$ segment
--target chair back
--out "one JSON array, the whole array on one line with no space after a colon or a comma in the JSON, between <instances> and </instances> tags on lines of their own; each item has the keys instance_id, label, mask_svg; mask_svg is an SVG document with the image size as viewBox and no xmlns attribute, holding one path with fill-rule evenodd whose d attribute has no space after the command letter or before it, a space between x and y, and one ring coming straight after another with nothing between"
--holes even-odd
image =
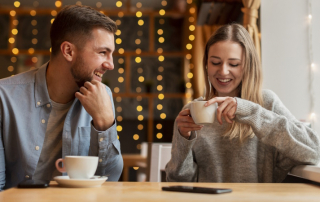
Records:
<instances>
[{"instance_id":1,"label":"chair back","mask_svg":"<svg viewBox=\"0 0 320 202\"><path fill-rule=\"evenodd\" d=\"M166 164L168 163L171 158L171 152L172 144L170 143L152 143L151 145L151 149L150 168L150 182L161 182L161 171L164 171L165 169Z\"/></svg>"}]
</instances>

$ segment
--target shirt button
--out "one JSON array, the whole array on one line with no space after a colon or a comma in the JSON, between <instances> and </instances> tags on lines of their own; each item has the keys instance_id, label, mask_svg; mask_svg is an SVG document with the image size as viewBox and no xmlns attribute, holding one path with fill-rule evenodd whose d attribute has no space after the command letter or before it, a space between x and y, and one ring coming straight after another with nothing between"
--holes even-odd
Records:
<instances>
[{"instance_id":1,"label":"shirt button","mask_svg":"<svg viewBox=\"0 0 320 202\"><path fill-rule=\"evenodd\" d=\"M37 102L38 107L41 103L39 102Z\"/></svg>"},{"instance_id":2,"label":"shirt button","mask_svg":"<svg viewBox=\"0 0 320 202\"><path fill-rule=\"evenodd\" d=\"M38 151L39 150L39 146L36 146L35 149L36 150Z\"/></svg>"},{"instance_id":3,"label":"shirt button","mask_svg":"<svg viewBox=\"0 0 320 202\"><path fill-rule=\"evenodd\" d=\"M50 108L52 106L49 104L47 104L47 108Z\"/></svg>"},{"instance_id":4,"label":"shirt button","mask_svg":"<svg viewBox=\"0 0 320 202\"><path fill-rule=\"evenodd\" d=\"M29 175L27 175L24 177L28 179L29 177Z\"/></svg>"},{"instance_id":5,"label":"shirt button","mask_svg":"<svg viewBox=\"0 0 320 202\"><path fill-rule=\"evenodd\" d=\"M100 164L102 161L102 159L99 159Z\"/></svg>"},{"instance_id":6,"label":"shirt button","mask_svg":"<svg viewBox=\"0 0 320 202\"><path fill-rule=\"evenodd\" d=\"M46 122L43 118L41 122L44 124Z\"/></svg>"},{"instance_id":7,"label":"shirt button","mask_svg":"<svg viewBox=\"0 0 320 202\"><path fill-rule=\"evenodd\" d=\"M99 141L102 142L103 140L103 138L100 138Z\"/></svg>"}]
</instances>

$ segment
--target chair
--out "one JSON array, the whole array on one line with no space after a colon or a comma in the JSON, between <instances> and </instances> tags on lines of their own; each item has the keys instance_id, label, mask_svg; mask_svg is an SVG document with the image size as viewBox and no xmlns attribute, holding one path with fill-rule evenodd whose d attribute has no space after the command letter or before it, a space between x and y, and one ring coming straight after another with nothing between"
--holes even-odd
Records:
<instances>
[{"instance_id":1,"label":"chair","mask_svg":"<svg viewBox=\"0 0 320 202\"><path fill-rule=\"evenodd\" d=\"M150 182L161 182L161 171L164 171L166 165L169 161L171 158L171 152L172 144L170 143L152 143L151 145L150 172Z\"/></svg>"}]
</instances>

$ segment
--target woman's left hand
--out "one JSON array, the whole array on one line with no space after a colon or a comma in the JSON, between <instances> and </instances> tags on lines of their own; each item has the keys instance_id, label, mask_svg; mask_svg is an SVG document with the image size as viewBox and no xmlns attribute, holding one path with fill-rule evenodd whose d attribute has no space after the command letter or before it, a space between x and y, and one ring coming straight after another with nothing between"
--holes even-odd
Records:
<instances>
[{"instance_id":1,"label":"woman's left hand","mask_svg":"<svg viewBox=\"0 0 320 202\"><path fill-rule=\"evenodd\" d=\"M229 123L233 123L232 119L235 117L235 113L237 108L237 103L235 98L231 97L216 97L206 101L208 102L204 105L207 106L208 106L215 103L218 103L217 114L217 119L220 124L222 124L222 119L221 117L223 116L225 120Z\"/></svg>"}]
</instances>

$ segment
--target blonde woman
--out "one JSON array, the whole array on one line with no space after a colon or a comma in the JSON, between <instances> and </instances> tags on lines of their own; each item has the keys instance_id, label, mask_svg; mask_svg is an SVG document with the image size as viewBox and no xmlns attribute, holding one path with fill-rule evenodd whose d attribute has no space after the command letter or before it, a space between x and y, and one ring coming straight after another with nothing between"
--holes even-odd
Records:
<instances>
[{"instance_id":1,"label":"blonde woman","mask_svg":"<svg viewBox=\"0 0 320 202\"><path fill-rule=\"evenodd\" d=\"M282 103L275 93L269 90L262 90L262 72L258 56L251 38L248 33L240 24L223 25L209 40L206 45L203 66L205 74L207 106L218 102L217 119L213 124L203 126L195 124L191 117L188 103L175 119L174 131L172 143L172 156L166 167L167 181L204 182L282 182L292 167L301 164L315 164L319 162L320 152L319 137L313 130L297 120ZM203 100L203 98L196 99Z\"/></svg>"}]
</instances>

